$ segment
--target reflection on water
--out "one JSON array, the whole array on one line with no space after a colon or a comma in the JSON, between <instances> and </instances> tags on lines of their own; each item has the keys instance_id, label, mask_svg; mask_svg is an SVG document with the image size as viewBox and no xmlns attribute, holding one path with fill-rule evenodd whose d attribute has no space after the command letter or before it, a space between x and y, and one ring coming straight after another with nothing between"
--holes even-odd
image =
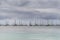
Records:
<instances>
[{"instance_id":1,"label":"reflection on water","mask_svg":"<svg viewBox=\"0 0 60 40\"><path fill-rule=\"evenodd\" d=\"M0 40L60 40L60 35L57 33L0 33Z\"/></svg>"}]
</instances>

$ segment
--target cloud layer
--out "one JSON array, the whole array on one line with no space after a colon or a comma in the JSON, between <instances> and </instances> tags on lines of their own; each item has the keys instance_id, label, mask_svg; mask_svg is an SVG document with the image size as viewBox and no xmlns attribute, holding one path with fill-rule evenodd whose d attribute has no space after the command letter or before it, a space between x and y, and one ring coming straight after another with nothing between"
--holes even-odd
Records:
<instances>
[{"instance_id":1,"label":"cloud layer","mask_svg":"<svg viewBox=\"0 0 60 40\"><path fill-rule=\"evenodd\" d=\"M55 19L53 20L58 19L60 19L60 8L59 10L60 6L60 0L0 0L0 18L1 20L5 19L3 20L8 19L21 19L26 20L24 19L28 20L26 19L30 20L34 20L35 18L40 19L46 19L44 20L49 19Z\"/></svg>"}]
</instances>

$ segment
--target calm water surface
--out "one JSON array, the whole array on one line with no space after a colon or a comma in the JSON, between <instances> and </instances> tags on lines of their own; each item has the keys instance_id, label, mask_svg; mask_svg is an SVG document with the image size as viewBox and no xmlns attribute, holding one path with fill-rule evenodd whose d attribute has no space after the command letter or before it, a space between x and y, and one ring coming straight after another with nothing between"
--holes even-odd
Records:
<instances>
[{"instance_id":1,"label":"calm water surface","mask_svg":"<svg viewBox=\"0 0 60 40\"><path fill-rule=\"evenodd\" d=\"M58 33L0 33L0 40L60 40L60 34Z\"/></svg>"},{"instance_id":2,"label":"calm water surface","mask_svg":"<svg viewBox=\"0 0 60 40\"><path fill-rule=\"evenodd\" d=\"M60 27L27 27L29 28L25 27L2 27L4 26L0 27L0 40L60 40L60 30L59 32L60 28ZM23 32L23 33L20 32L24 31ZM17 32L18 30L18 34ZM2 33L2 31L3 31L3 32ZM6 32L5 33L5 31L6 31ZM12 32L9 32L10 31ZM15 31L15 32L14 33L14 31ZM27 33L27 31L28 31L28 32ZM32 32L33 32L33 33L32 34ZM37 32L38 32L38 33L37 34Z\"/></svg>"}]
</instances>

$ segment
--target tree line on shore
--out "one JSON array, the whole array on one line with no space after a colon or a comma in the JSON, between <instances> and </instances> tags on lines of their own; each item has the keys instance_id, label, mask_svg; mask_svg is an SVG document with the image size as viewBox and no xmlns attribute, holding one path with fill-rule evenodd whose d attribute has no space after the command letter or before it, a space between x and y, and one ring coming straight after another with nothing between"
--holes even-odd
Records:
<instances>
[{"instance_id":1,"label":"tree line on shore","mask_svg":"<svg viewBox=\"0 0 60 40\"><path fill-rule=\"evenodd\" d=\"M60 26L60 24L55 24L57 25L51 24L53 25L49 24L49 20L47 23L48 24L43 25L45 24L37 24L35 21L34 25L30 22L29 24L25 24L21 23L18 25L15 20L15 23L12 25L8 24L8 21L5 25L1 24L0 25L1 26Z\"/></svg>"},{"instance_id":2,"label":"tree line on shore","mask_svg":"<svg viewBox=\"0 0 60 40\"><path fill-rule=\"evenodd\" d=\"M19 20L19 22L18 22L19 24L17 24L17 20L14 20L14 24L10 25L7 20L5 24L0 24L0 26L60 26L60 23L59 22L60 20L56 20L54 21L54 20L45 20L43 21L43 20L40 20L38 21L38 19L36 19L32 21L29 21L29 23L27 24L26 23L25 24L22 22L22 20ZM34 24L31 23L34 21ZM40 24L37 23L39 22ZM58 23L57 22L58 22ZM59 24L58 23L59 23Z\"/></svg>"}]
</instances>

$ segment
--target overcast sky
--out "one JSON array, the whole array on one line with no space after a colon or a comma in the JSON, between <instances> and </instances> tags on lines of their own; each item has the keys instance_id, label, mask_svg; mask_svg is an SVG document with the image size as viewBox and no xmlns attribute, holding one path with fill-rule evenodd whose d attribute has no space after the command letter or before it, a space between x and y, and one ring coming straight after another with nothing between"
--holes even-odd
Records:
<instances>
[{"instance_id":1,"label":"overcast sky","mask_svg":"<svg viewBox=\"0 0 60 40\"><path fill-rule=\"evenodd\" d=\"M0 0L0 20L5 20L7 19L11 20L9 19L13 20L11 19L17 19L28 20L32 20L36 18L41 19L52 19L57 20L55 19L60 19L60 0Z\"/></svg>"}]
</instances>

